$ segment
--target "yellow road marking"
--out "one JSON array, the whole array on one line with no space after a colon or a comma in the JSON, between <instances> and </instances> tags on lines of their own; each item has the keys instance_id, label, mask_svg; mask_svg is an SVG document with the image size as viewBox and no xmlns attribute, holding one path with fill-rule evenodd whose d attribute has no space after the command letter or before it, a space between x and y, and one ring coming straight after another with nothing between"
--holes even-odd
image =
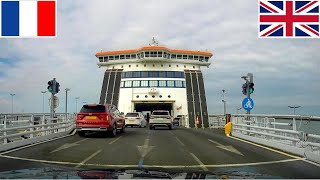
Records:
<instances>
[{"instance_id":1,"label":"yellow road marking","mask_svg":"<svg viewBox=\"0 0 320 180\"><path fill-rule=\"evenodd\" d=\"M202 163L200 159L196 157L193 153L190 153L191 156L198 162L200 166L204 171L208 171L208 170L204 164Z\"/></svg>"},{"instance_id":2,"label":"yellow road marking","mask_svg":"<svg viewBox=\"0 0 320 180\"><path fill-rule=\"evenodd\" d=\"M301 158L301 157L289 154L275 149L268 147L258 144L242 139L236 137L230 136L228 137L231 138L244 142L245 142L252 145L265 149L281 154L289 157L297 159Z\"/></svg>"},{"instance_id":3,"label":"yellow road marking","mask_svg":"<svg viewBox=\"0 0 320 180\"><path fill-rule=\"evenodd\" d=\"M205 165L204 164L200 165L165 165L167 166L161 165L144 165L144 167L151 168L205 168L224 167L229 167L248 166L262 165L269 164L276 164L288 162L297 161L303 161L306 159L304 158L298 158L296 159L290 159L274 161L261 162L249 163L231 164ZM10 156L4 155L0 155L0 157L18 160L22 160L27 161L44 163L57 164L68 165L72 165L76 166L80 164L79 163L69 162L58 161L54 161L42 160L25 158ZM113 167L117 168L118 167L122 168L127 167L138 167L138 165L121 165L117 164L113 165L97 164L87 164L83 163L82 166L106 167Z\"/></svg>"}]
</instances>

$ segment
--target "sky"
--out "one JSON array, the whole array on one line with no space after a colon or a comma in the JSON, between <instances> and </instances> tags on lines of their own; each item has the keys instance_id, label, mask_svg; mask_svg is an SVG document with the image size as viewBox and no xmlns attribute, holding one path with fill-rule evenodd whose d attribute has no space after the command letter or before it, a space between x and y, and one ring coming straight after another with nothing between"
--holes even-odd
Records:
<instances>
[{"instance_id":1,"label":"sky","mask_svg":"<svg viewBox=\"0 0 320 180\"><path fill-rule=\"evenodd\" d=\"M41 91L47 90L47 82L55 77L61 86L59 96L60 102L58 112L65 112L65 88L71 88L68 94L68 106L69 112L76 112L76 102L75 97L80 97L77 103L79 108L84 103L97 103L99 100L104 71L98 68L95 53L101 50L107 51L125 49L136 49L149 44L153 36L163 45L173 49L207 50L213 53L211 67L202 67L207 97L209 114L223 114L222 89L226 89L227 113L236 113L244 96L241 88L244 81L240 77L250 72L254 74L255 91L251 96L256 104L251 113L260 114L292 114L293 110L288 108L288 105L301 105L296 114L311 115L320 115L320 68L319 39L258 39L258 0L230 0L226 1L216 0L141 0L134 1L124 0L58 0L57 33L57 38L25 39L0 39L0 113L11 112L12 101L10 93L14 93L14 112L42 112L43 102L43 95ZM49 112L48 103L49 94L45 93L45 111ZM241 109L239 113L245 112Z\"/></svg>"}]
</instances>

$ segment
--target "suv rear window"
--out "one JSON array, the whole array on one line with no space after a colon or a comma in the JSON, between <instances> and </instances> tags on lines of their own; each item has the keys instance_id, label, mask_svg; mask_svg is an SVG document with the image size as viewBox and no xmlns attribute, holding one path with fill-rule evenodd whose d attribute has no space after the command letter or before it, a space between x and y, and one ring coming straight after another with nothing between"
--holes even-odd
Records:
<instances>
[{"instance_id":1,"label":"suv rear window","mask_svg":"<svg viewBox=\"0 0 320 180\"><path fill-rule=\"evenodd\" d=\"M128 113L127 112L126 117L138 117L139 116L138 113Z\"/></svg>"},{"instance_id":2,"label":"suv rear window","mask_svg":"<svg viewBox=\"0 0 320 180\"><path fill-rule=\"evenodd\" d=\"M169 115L169 113L164 111L155 111L151 114L154 115Z\"/></svg>"},{"instance_id":3,"label":"suv rear window","mask_svg":"<svg viewBox=\"0 0 320 180\"><path fill-rule=\"evenodd\" d=\"M83 105L82 110L81 108L80 113L99 113L106 112L105 107L104 105L88 106L90 105Z\"/></svg>"}]
</instances>

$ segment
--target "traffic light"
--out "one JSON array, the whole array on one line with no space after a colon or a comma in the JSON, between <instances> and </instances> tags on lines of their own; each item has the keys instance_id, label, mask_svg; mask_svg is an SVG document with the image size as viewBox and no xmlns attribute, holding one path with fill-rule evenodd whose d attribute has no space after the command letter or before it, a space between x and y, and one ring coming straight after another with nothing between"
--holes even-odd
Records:
<instances>
[{"instance_id":1,"label":"traffic light","mask_svg":"<svg viewBox=\"0 0 320 180\"><path fill-rule=\"evenodd\" d=\"M247 95L247 84L245 82L242 86L242 93L245 95Z\"/></svg>"},{"instance_id":2,"label":"traffic light","mask_svg":"<svg viewBox=\"0 0 320 180\"><path fill-rule=\"evenodd\" d=\"M249 92L251 95L254 91L254 83L250 83L249 86Z\"/></svg>"},{"instance_id":3,"label":"traffic light","mask_svg":"<svg viewBox=\"0 0 320 180\"><path fill-rule=\"evenodd\" d=\"M52 81L48 81L48 87L47 88L50 93L54 92L53 91L53 81L51 80Z\"/></svg>"},{"instance_id":4,"label":"traffic light","mask_svg":"<svg viewBox=\"0 0 320 180\"><path fill-rule=\"evenodd\" d=\"M60 90L60 84L57 82L56 81L56 85L55 88L56 86L55 93L58 93Z\"/></svg>"}]
</instances>

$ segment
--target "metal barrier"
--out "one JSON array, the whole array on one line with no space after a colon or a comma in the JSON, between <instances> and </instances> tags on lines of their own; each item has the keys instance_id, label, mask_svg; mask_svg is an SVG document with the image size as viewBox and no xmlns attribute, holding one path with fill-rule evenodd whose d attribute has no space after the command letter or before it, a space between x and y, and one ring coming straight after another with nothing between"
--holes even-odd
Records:
<instances>
[{"instance_id":1,"label":"metal barrier","mask_svg":"<svg viewBox=\"0 0 320 180\"><path fill-rule=\"evenodd\" d=\"M233 115L232 120L233 124L232 131L233 136L237 137L278 149L298 155L305 157L310 160L316 162L320 163L320 136L313 134L308 134L302 131L298 131L296 124L296 119L320 120L320 117L312 116L285 115L249 115L245 114L243 115ZM293 121L288 123L280 122L276 122L277 120L282 118ZM278 127L286 127L286 129L280 128Z\"/></svg>"},{"instance_id":2,"label":"metal barrier","mask_svg":"<svg viewBox=\"0 0 320 180\"><path fill-rule=\"evenodd\" d=\"M223 115L210 115L208 116L209 120L209 128L223 128L225 124L226 120L225 122L225 116Z\"/></svg>"},{"instance_id":3,"label":"metal barrier","mask_svg":"<svg viewBox=\"0 0 320 180\"><path fill-rule=\"evenodd\" d=\"M1 128L0 131L0 151L3 151L21 146L56 137L65 135L69 133L75 129L75 115L71 114L67 114L59 114L54 118L50 118L50 114L18 114L0 115Z\"/></svg>"}]
</instances>

